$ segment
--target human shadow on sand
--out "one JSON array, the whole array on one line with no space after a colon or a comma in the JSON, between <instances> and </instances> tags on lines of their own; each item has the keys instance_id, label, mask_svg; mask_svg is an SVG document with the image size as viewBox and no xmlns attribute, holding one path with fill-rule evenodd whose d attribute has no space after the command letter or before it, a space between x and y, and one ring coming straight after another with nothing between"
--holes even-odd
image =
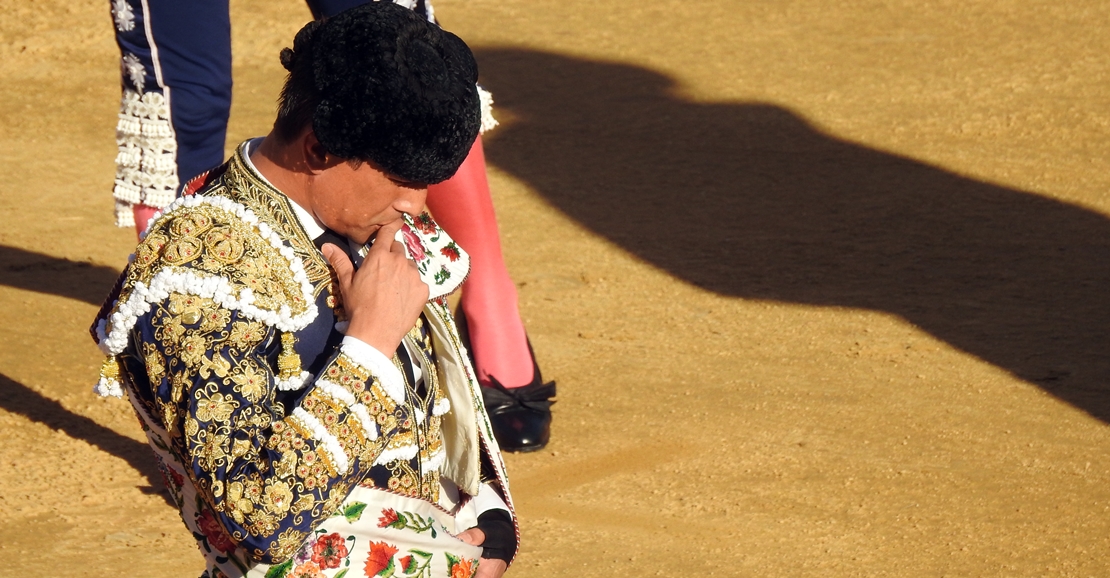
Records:
<instances>
[{"instance_id":1,"label":"human shadow on sand","mask_svg":"<svg viewBox=\"0 0 1110 578\"><path fill-rule=\"evenodd\" d=\"M118 458L122 459L146 478L148 486L139 488L145 493L158 493L166 497L151 451L147 445L120 434L86 417L66 409L63 405L0 373L0 409L20 415L77 439L83 440ZM108 267L72 261L19 248L0 245L0 285L73 299L100 306L119 273ZM89 396L94 396L90 387Z\"/></svg>"},{"instance_id":2,"label":"human shadow on sand","mask_svg":"<svg viewBox=\"0 0 1110 578\"><path fill-rule=\"evenodd\" d=\"M100 306L120 273L109 267L83 262L72 261L15 247L0 245L0 285L26 290L65 297Z\"/></svg>"},{"instance_id":3,"label":"human shadow on sand","mask_svg":"<svg viewBox=\"0 0 1110 578\"><path fill-rule=\"evenodd\" d=\"M160 495L169 501L151 451L147 444L134 440L83 416L66 409L63 405L0 373L0 408L12 413L18 414L55 430L63 432L71 438L82 440L125 461L147 479L147 486L138 488L144 493Z\"/></svg>"},{"instance_id":4,"label":"human shadow on sand","mask_svg":"<svg viewBox=\"0 0 1110 578\"><path fill-rule=\"evenodd\" d=\"M983 182L825 134L785 108L771 104L695 102L678 96L671 78L643 68L518 49L484 49L477 52L483 78L512 122L490 134L486 142L490 162L526 182L565 214L643 260L687 282L722 295L816 305L863 308L895 314L948 343L1036 385L1105 422L1110 422L1110 344L1107 336L1110 325L1110 221L1095 212L1027 192Z\"/></svg>"}]
</instances>

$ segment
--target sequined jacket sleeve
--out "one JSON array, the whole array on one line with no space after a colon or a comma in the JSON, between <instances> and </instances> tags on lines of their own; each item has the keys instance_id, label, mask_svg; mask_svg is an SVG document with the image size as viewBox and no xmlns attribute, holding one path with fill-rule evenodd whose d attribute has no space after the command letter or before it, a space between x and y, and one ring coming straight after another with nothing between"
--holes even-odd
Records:
<instances>
[{"instance_id":1,"label":"sequined jacket sleeve","mask_svg":"<svg viewBox=\"0 0 1110 578\"><path fill-rule=\"evenodd\" d=\"M382 375L395 367L372 368L362 352L345 344L331 359L314 383L285 407L279 402L274 360L280 347L281 332L199 296L176 293L155 304L133 330L134 355L149 382L150 404L171 436L173 447L201 496L234 541L262 562L280 562L292 555L322 519L334 514L343 499L401 430L411 425L402 397Z\"/></svg>"}]
</instances>

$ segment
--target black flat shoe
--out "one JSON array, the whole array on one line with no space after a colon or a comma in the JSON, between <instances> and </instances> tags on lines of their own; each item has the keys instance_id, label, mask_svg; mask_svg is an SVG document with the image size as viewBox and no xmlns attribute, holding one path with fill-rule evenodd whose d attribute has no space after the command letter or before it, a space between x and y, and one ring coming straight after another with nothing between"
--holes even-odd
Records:
<instances>
[{"instance_id":1,"label":"black flat shoe","mask_svg":"<svg viewBox=\"0 0 1110 578\"><path fill-rule=\"evenodd\" d=\"M491 376L491 384L482 386L483 396L494 434L502 450L512 452L529 452L539 450L546 446L549 440L552 417L550 408L556 393L555 382L542 383L538 367L535 368L533 382L525 386L513 388L505 388Z\"/></svg>"},{"instance_id":2,"label":"black flat shoe","mask_svg":"<svg viewBox=\"0 0 1110 578\"><path fill-rule=\"evenodd\" d=\"M555 381L544 383L529 340L528 346L533 366L533 378L529 384L521 387L507 388L502 385L491 375L489 385L482 384L481 390L494 435L501 450L511 452L529 452L539 450L546 446L549 440L552 417L550 409L556 392ZM467 350L471 350L467 320L460 307L455 316L460 335ZM472 366L475 361L471 353Z\"/></svg>"}]
</instances>

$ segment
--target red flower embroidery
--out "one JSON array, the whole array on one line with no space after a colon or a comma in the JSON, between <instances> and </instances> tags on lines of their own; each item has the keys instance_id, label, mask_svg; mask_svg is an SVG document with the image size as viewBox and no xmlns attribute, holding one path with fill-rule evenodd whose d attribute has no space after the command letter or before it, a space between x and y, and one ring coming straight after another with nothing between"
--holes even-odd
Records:
<instances>
[{"instance_id":1,"label":"red flower embroidery","mask_svg":"<svg viewBox=\"0 0 1110 578\"><path fill-rule=\"evenodd\" d=\"M451 242L440 250L443 255L447 257L453 262L460 258L460 253L458 247L454 242Z\"/></svg>"},{"instance_id":2,"label":"red flower embroidery","mask_svg":"<svg viewBox=\"0 0 1110 578\"><path fill-rule=\"evenodd\" d=\"M184 482L183 476L174 469L163 462L159 460L159 466L165 485L175 493L180 492Z\"/></svg>"},{"instance_id":3,"label":"red flower embroidery","mask_svg":"<svg viewBox=\"0 0 1110 578\"><path fill-rule=\"evenodd\" d=\"M472 578L477 569L477 565L474 560L466 559L462 559L450 567L450 578Z\"/></svg>"},{"instance_id":4,"label":"red flower embroidery","mask_svg":"<svg viewBox=\"0 0 1110 578\"><path fill-rule=\"evenodd\" d=\"M234 550L236 546L210 510L206 509L198 516L196 522L198 527L203 534L210 545L220 551L226 553Z\"/></svg>"},{"instance_id":5,"label":"red flower embroidery","mask_svg":"<svg viewBox=\"0 0 1110 578\"><path fill-rule=\"evenodd\" d=\"M386 569L390 565L393 555L397 553L397 548L384 542L374 542L370 543L370 550L365 567L365 575L369 577L376 576Z\"/></svg>"},{"instance_id":6,"label":"red flower embroidery","mask_svg":"<svg viewBox=\"0 0 1110 578\"><path fill-rule=\"evenodd\" d=\"M322 569L338 568L343 559L348 555L348 550L346 546L345 541L337 532L323 536L321 536L313 546L313 550L311 558L312 562L316 563Z\"/></svg>"},{"instance_id":7,"label":"red flower embroidery","mask_svg":"<svg viewBox=\"0 0 1110 578\"><path fill-rule=\"evenodd\" d=\"M289 575L289 578L327 578L325 574L322 573L320 568L314 562L306 562L293 569L292 574Z\"/></svg>"},{"instance_id":8,"label":"red flower embroidery","mask_svg":"<svg viewBox=\"0 0 1110 578\"><path fill-rule=\"evenodd\" d=\"M380 528L387 528L399 521L399 517L393 508L382 509L382 514L379 519L378 526Z\"/></svg>"},{"instance_id":9,"label":"red flower embroidery","mask_svg":"<svg viewBox=\"0 0 1110 578\"><path fill-rule=\"evenodd\" d=\"M403 572L410 573L414 565L415 565L413 556L408 555L399 559L399 563Z\"/></svg>"},{"instance_id":10,"label":"red flower embroidery","mask_svg":"<svg viewBox=\"0 0 1110 578\"><path fill-rule=\"evenodd\" d=\"M416 233L406 224L402 228L402 235L405 241L406 247L411 257L416 261L423 261L427 256L422 243Z\"/></svg>"},{"instance_id":11,"label":"red flower embroidery","mask_svg":"<svg viewBox=\"0 0 1110 578\"><path fill-rule=\"evenodd\" d=\"M423 212L413 219L415 227L424 234L433 234L436 232L437 226L435 222L427 212Z\"/></svg>"}]
</instances>

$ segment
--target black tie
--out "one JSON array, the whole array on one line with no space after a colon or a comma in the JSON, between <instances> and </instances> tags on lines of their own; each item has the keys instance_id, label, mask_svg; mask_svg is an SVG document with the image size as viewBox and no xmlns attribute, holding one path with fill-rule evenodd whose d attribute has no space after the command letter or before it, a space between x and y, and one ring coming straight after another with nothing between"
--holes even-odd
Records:
<instances>
[{"instance_id":1,"label":"black tie","mask_svg":"<svg viewBox=\"0 0 1110 578\"><path fill-rule=\"evenodd\" d=\"M329 229L325 229L323 233L314 240L314 244L318 249L322 250L323 245L329 243L335 245L349 254L349 244L347 240Z\"/></svg>"}]
</instances>

